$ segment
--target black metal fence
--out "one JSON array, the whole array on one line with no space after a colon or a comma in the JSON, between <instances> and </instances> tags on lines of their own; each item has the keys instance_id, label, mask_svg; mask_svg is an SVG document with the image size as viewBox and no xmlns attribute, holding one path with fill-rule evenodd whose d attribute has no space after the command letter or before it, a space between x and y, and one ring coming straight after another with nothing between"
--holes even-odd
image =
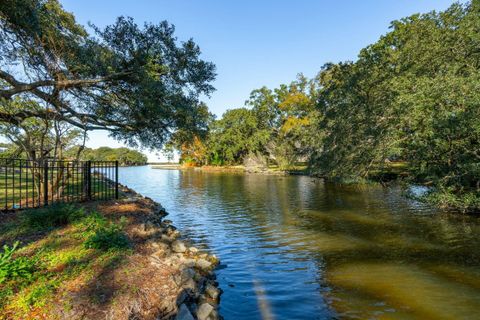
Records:
<instances>
[{"instance_id":1,"label":"black metal fence","mask_svg":"<svg viewBox=\"0 0 480 320\"><path fill-rule=\"evenodd\" d=\"M39 207L60 202L77 202L89 200L105 200L118 198L118 161L78 161L46 160L42 162L22 159L0 159L0 210L7 210Z\"/></svg>"}]
</instances>

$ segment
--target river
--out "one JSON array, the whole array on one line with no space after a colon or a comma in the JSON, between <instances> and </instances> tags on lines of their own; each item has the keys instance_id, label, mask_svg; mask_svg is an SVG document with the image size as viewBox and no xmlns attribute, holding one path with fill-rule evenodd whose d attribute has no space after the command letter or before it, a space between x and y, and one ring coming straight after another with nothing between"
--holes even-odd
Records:
<instances>
[{"instance_id":1,"label":"river","mask_svg":"<svg viewBox=\"0 0 480 320\"><path fill-rule=\"evenodd\" d=\"M207 172L196 170L160 170L145 166L120 168L120 182L161 203L170 214L169 218L195 245L218 255L222 262L216 274L223 292L219 313L228 319L480 319L480 218L436 211L403 197L399 188L384 188L376 186L339 186L326 183L322 180L303 176L270 176L254 174Z\"/></svg>"}]
</instances>

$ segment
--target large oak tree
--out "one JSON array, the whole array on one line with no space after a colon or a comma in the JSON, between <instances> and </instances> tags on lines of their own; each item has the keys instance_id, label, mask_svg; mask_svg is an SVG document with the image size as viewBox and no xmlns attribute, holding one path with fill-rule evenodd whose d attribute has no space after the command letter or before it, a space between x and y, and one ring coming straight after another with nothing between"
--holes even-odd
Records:
<instances>
[{"instance_id":1,"label":"large oak tree","mask_svg":"<svg viewBox=\"0 0 480 320\"><path fill-rule=\"evenodd\" d=\"M112 136L132 144L155 148L166 142L174 131L181 130L194 131L205 127L206 106L198 101L201 95L209 95L214 89L211 84L215 77L215 65L200 59L200 48L191 40L180 43L174 35L174 27L166 22L138 26L131 18L119 17L115 23L102 29L91 25L92 34L76 22L74 16L64 10L57 0L1 0L0 5L0 124L18 125L31 118L51 119L64 122L86 131L99 129L108 130ZM25 101L35 101L35 103L22 103Z\"/></svg>"}]
</instances>

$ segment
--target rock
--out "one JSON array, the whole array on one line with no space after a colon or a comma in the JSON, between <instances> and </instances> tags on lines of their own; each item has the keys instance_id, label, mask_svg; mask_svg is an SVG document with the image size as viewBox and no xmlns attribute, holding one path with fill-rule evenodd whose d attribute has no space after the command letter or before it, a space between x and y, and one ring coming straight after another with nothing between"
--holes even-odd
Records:
<instances>
[{"instance_id":1,"label":"rock","mask_svg":"<svg viewBox=\"0 0 480 320\"><path fill-rule=\"evenodd\" d=\"M188 293L184 290L177 296L176 302L178 307L179 306L182 305L187 299L189 297Z\"/></svg>"},{"instance_id":2,"label":"rock","mask_svg":"<svg viewBox=\"0 0 480 320\"><path fill-rule=\"evenodd\" d=\"M182 288L191 290L192 293L196 294L197 292L197 286L196 282L192 279L190 278L183 284Z\"/></svg>"},{"instance_id":3,"label":"rock","mask_svg":"<svg viewBox=\"0 0 480 320\"><path fill-rule=\"evenodd\" d=\"M211 305L207 303L204 303L200 305L197 312L197 316L198 320L206 320L212 312L215 309Z\"/></svg>"},{"instance_id":4,"label":"rock","mask_svg":"<svg viewBox=\"0 0 480 320\"><path fill-rule=\"evenodd\" d=\"M174 275L173 278L175 282L178 286L180 286L188 282L188 281L193 279L195 275L196 274L194 270L190 268L188 268L183 270L178 274Z\"/></svg>"},{"instance_id":5,"label":"rock","mask_svg":"<svg viewBox=\"0 0 480 320\"><path fill-rule=\"evenodd\" d=\"M200 284L201 284L206 280L205 277L204 277L199 273L195 273L194 277L192 278L196 281Z\"/></svg>"},{"instance_id":6,"label":"rock","mask_svg":"<svg viewBox=\"0 0 480 320\"><path fill-rule=\"evenodd\" d=\"M185 245L182 241L177 240L172 243L172 250L177 253L182 253L186 251L187 249Z\"/></svg>"},{"instance_id":7,"label":"rock","mask_svg":"<svg viewBox=\"0 0 480 320\"><path fill-rule=\"evenodd\" d=\"M203 294L199 295L199 297L197 303L200 305L204 303L207 303L208 301L208 297L207 299L206 295Z\"/></svg>"},{"instance_id":8,"label":"rock","mask_svg":"<svg viewBox=\"0 0 480 320\"><path fill-rule=\"evenodd\" d=\"M181 275L183 280L185 281L189 279L191 279L195 276L195 272L194 270L190 268L185 268L187 269L182 270Z\"/></svg>"},{"instance_id":9,"label":"rock","mask_svg":"<svg viewBox=\"0 0 480 320\"><path fill-rule=\"evenodd\" d=\"M152 230L150 229L155 229L157 228L155 224L151 221L147 221L144 225L145 231Z\"/></svg>"},{"instance_id":10,"label":"rock","mask_svg":"<svg viewBox=\"0 0 480 320\"><path fill-rule=\"evenodd\" d=\"M165 234L162 234L161 237L161 241L168 243L170 243L174 241L174 239Z\"/></svg>"},{"instance_id":11,"label":"rock","mask_svg":"<svg viewBox=\"0 0 480 320\"><path fill-rule=\"evenodd\" d=\"M174 239L175 239L179 238L181 234L178 230L175 230L171 232L170 231L169 236Z\"/></svg>"},{"instance_id":12,"label":"rock","mask_svg":"<svg viewBox=\"0 0 480 320\"><path fill-rule=\"evenodd\" d=\"M153 241L149 242L149 244L152 248L156 249L156 252L164 252L169 251L170 248L168 244L163 242L156 242Z\"/></svg>"},{"instance_id":13,"label":"rock","mask_svg":"<svg viewBox=\"0 0 480 320\"><path fill-rule=\"evenodd\" d=\"M180 307L178 312L175 318L175 320L194 320L194 318L190 312L185 304L182 304Z\"/></svg>"},{"instance_id":14,"label":"rock","mask_svg":"<svg viewBox=\"0 0 480 320\"><path fill-rule=\"evenodd\" d=\"M209 283L206 287L205 289L205 293L211 298L216 301L220 295L220 290L214 286Z\"/></svg>"},{"instance_id":15,"label":"rock","mask_svg":"<svg viewBox=\"0 0 480 320\"><path fill-rule=\"evenodd\" d=\"M158 208L158 215L162 217L164 217L168 215L168 213L162 206L159 210Z\"/></svg>"},{"instance_id":16,"label":"rock","mask_svg":"<svg viewBox=\"0 0 480 320\"><path fill-rule=\"evenodd\" d=\"M210 314L209 318L207 319L211 320L215 320L220 319L220 317L217 311L218 310L213 310Z\"/></svg>"},{"instance_id":17,"label":"rock","mask_svg":"<svg viewBox=\"0 0 480 320\"><path fill-rule=\"evenodd\" d=\"M204 259L198 259L196 262L196 267L198 267L200 269L208 271L212 266L211 262L208 261Z\"/></svg>"},{"instance_id":18,"label":"rock","mask_svg":"<svg viewBox=\"0 0 480 320\"><path fill-rule=\"evenodd\" d=\"M149 255L154 258L160 259L170 254L170 250L168 245L164 243L159 243L157 247L157 249L153 254Z\"/></svg>"},{"instance_id":19,"label":"rock","mask_svg":"<svg viewBox=\"0 0 480 320\"><path fill-rule=\"evenodd\" d=\"M190 258L185 258L182 260L182 264L189 268L190 268L195 266L195 260Z\"/></svg>"},{"instance_id":20,"label":"rock","mask_svg":"<svg viewBox=\"0 0 480 320\"><path fill-rule=\"evenodd\" d=\"M190 247L189 250L190 253L194 254L198 253L199 250L195 247Z\"/></svg>"}]
</instances>

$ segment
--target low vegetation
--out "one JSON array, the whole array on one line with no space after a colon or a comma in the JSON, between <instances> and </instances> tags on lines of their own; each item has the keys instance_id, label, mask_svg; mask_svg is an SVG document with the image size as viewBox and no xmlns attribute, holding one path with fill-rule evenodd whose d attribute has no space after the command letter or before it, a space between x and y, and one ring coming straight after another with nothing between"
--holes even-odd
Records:
<instances>
[{"instance_id":1,"label":"low vegetation","mask_svg":"<svg viewBox=\"0 0 480 320\"><path fill-rule=\"evenodd\" d=\"M0 243L4 243L3 251L0 255L0 306L3 311L0 316L3 319L31 319L40 317L53 305L63 299L61 294L70 287L87 283L99 275L98 271L105 267L116 268L129 253L130 241L124 230L126 223L124 219L118 223L95 211L90 211L82 207L66 204L62 204L40 209L25 210L17 217L10 216L7 223L1 223ZM70 301L63 300L63 307L68 310ZM91 299L98 299L93 295Z\"/></svg>"}]
</instances>

